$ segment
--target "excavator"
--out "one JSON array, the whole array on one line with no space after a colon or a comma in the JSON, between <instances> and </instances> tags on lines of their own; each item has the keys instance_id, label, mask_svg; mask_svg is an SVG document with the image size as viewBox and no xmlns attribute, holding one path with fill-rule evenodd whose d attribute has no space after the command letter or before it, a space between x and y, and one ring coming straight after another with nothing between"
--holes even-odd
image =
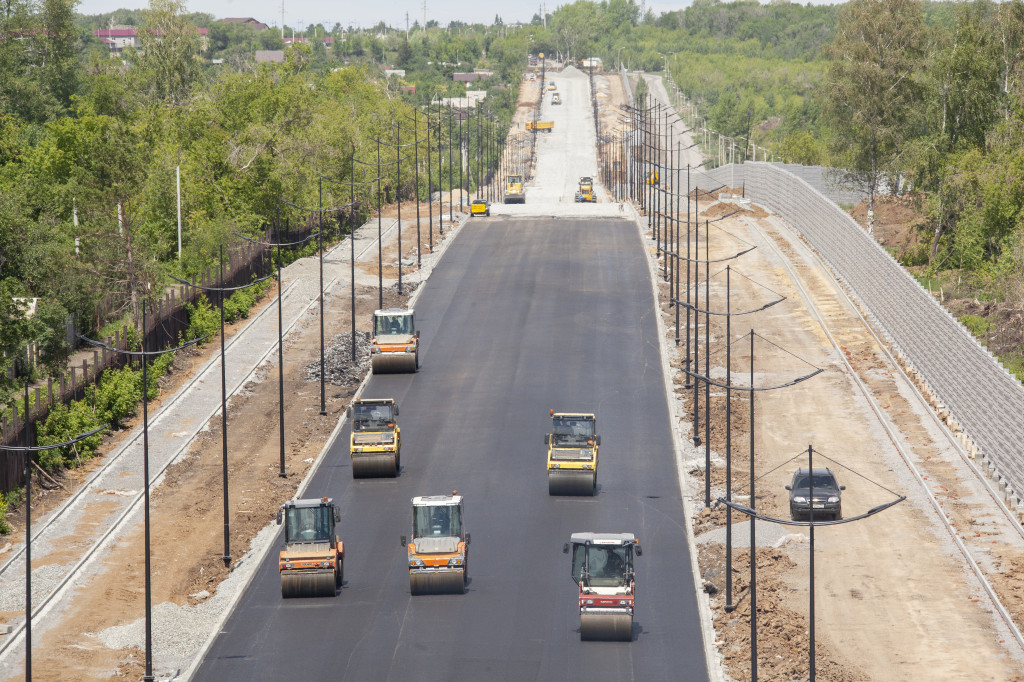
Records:
<instances>
[{"instance_id":1,"label":"excavator","mask_svg":"<svg viewBox=\"0 0 1024 682\"><path fill-rule=\"evenodd\" d=\"M633 533L604 533L582 532L571 534L570 542L563 545L563 552L572 554L572 579L578 584L578 602L580 613L580 640L631 641L634 612L635 588L634 555L642 556L642 548Z\"/></svg>"},{"instance_id":2,"label":"excavator","mask_svg":"<svg viewBox=\"0 0 1024 682\"><path fill-rule=\"evenodd\" d=\"M281 592L283 598L334 596L343 583L343 571L344 549L343 544L335 534L335 525L339 518L339 513L331 498L324 497L317 499L299 499L291 500L282 505L277 514L276 520L278 525L284 524L285 538L285 548L279 554L279 570L281 581Z\"/></svg>"},{"instance_id":3,"label":"excavator","mask_svg":"<svg viewBox=\"0 0 1024 682\"><path fill-rule=\"evenodd\" d=\"M356 398L348 408L347 413L351 421L351 430L350 453L352 461L353 478L376 477L396 477L400 469L401 434L397 422L399 410L393 399L364 399Z\"/></svg>"},{"instance_id":4,"label":"excavator","mask_svg":"<svg viewBox=\"0 0 1024 682\"><path fill-rule=\"evenodd\" d=\"M406 308L391 308L374 311L373 334L371 341L371 366L373 374L416 372L419 367L418 353L419 347L419 332L415 329L414 310Z\"/></svg>"},{"instance_id":5,"label":"excavator","mask_svg":"<svg viewBox=\"0 0 1024 682\"><path fill-rule=\"evenodd\" d=\"M596 487L600 436L596 435L596 418L594 414L586 413L557 413L551 410L552 426L551 433L545 435L545 443L548 447L547 460L547 470L550 495L596 495Z\"/></svg>"},{"instance_id":6,"label":"excavator","mask_svg":"<svg viewBox=\"0 0 1024 682\"><path fill-rule=\"evenodd\" d=\"M411 595L429 594L464 593L468 574L468 547L470 543L470 534L465 531L463 497L454 490L451 495L421 496L412 498L413 524L411 537L401 536L400 544L407 548Z\"/></svg>"}]
</instances>

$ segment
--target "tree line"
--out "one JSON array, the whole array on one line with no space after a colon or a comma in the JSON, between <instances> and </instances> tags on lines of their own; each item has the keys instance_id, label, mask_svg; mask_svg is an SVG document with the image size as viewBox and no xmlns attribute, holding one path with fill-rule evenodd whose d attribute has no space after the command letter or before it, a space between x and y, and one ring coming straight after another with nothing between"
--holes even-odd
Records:
<instances>
[{"instance_id":1,"label":"tree line","mask_svg":"<svg viewBox=\"0 0 1024 682\"><path fill-rule=\"evenodd\" d=\"M410 39L395 31L381 41L384 62L356 53L368 34L328 50L321 40L297 43L284 50L284 63L258 63L249 58L213 66L210 42L220 40L216 31L201 37L198 23L179 0L152 0L148 9L116 17L136 23L139 45L112 58L106 45L97 45L91 30L104 24L75 14L75 0L14 0L0 14L0 386L9 385L9 369L29 340L43 350L43 373L59 374L71 350L64 341L63 319L74 313L84 333L97 333L96 302L111 293L128 324L138 320L142 299L161 294L171 275L188 278L215 264L221 245L237 241L236 233L255 237L276 220L302 223L311 220L308 209L348 206L353 190L355 206L344 211L345 220L363 221L376 206L375 167L352 163L352 155L365 162L376 161L377 140L383 141L382 197L428 195L425 180L417 187L412 148L404 146L400 177L391 145L419 138L418 156L426 171L426 104L441 97L464 95L466 86L454 83L439 62L457 58L468 71L485 65L509 74L517 58L521 69L509 83L496 76L481 85L489 94L482 111L492 118L491 131L509 125L527 52L522 38L484 27L468 28L459 35L436 27ZM458 185L458 166L448 178L448 149L438 150L438 135L431 135L435 191ZM380 66L393 66L406 45L407 79L386 78ZM476 138L468 136L469 187L476 178ZM40 298L37 313L28 320L14 298ZM179 254L176 182L181 172L181 245ZM229 37L219 49L226 50L241 43ZM401 91L404 83L416 84L416 93ZM439 124L436 105L431 123Z\"/></svg>"}]
</instances>

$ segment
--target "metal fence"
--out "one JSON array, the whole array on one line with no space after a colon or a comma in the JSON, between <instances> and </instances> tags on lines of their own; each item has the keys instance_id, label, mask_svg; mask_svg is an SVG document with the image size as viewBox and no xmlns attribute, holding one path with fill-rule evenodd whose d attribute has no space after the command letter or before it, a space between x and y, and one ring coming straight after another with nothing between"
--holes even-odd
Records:
<instances>
[{"instance_id":1,"label":"metal fence","mask_svg":"<svg viewBox=\"0 0 1024 682\"><path fill-rule=\"evenodd\" d=\"M988 460L1020 499L1024 486L1024 386L945 309L906 270L835 203L808 182L780 164L748 163L721 167L697 176L697 184L706 190L730 182L744 185L747 198L781 216L805 238L867 309L872 323L879 328L894 351L901 352Z\"/></svg>"}]
</instances>

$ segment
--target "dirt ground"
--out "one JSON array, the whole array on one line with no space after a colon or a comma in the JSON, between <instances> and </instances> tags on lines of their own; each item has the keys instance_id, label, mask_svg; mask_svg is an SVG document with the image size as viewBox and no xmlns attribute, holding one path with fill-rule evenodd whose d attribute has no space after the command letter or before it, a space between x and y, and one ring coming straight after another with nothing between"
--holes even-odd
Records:
<instances>
[{"instance_id":1,"label":"dirt ground","mask_svg":"<svg viewBox=\"0 0 1024 682\"><path fill-rule=\"evenodd\" d=\"M322 449L358 385L326 385L327 416L319 415L319 381L307 381L304 367L319 360L319 325L315 317L306 317L285 341L285 446L286 478L279 477L278 384L276 362L263 368L229 403L228 418L231 518L230 552L236 560L248 551L252 537L272 520L280 504L289 499ZM153 490L151 529L153 605L168 602L189 606L212 595L230 570L223 563L222 448L220 417L216 417L193 444L187 456L170 467L162 484ZM142 527L122 539L103 562L103 568L88 590L80 591L69 606L61 624L35 637L33 664L35 680L108 679L113 671L130 679L142 676L144 657L139 649L110 650L94 634L139 619L144 613L144 566L138 549L143 545ZM202 350L179 354L167 379L165 396L220 347L215 339ZM350 330L349 295L344 292L325 298L326 339ZM363 287L357 291L357 331L369 331L371 314L378 304L377 288ZM400 306L415 288L407 285L403 297L397 294L390 279L385 280L384 306ZM416 223L403 229L404 260L415 259ZM429 237L426 227L427 206L422 206L421 248L429 254ZM397 262L397 243L384 247L384 263ZM357 270L376 275L376 258L372 264L357 262ZM403 219L415 218L415 206L403 204ZM34 557L34 567L63 557ZM436 224L439 205L434 203L435 243L438 238ZM393 264L385 270L386 279L398 270ZM89 466L103 466L101 457Z\"/></svg>"}]
</instances>

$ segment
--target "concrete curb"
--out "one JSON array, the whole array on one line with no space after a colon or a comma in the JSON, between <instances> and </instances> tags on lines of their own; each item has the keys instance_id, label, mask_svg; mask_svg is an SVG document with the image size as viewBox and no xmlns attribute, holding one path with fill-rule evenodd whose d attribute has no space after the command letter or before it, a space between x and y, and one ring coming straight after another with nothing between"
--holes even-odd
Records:
<instances>
[{"instance_id":1,"label":"concrete curb","mask_svg":"<svg viewBox=\"0 0 1024 682\"><path fill-rule=\"evenodd\" d=\"M670 352L666 344L667 333L659 303L657 280L657 261L648 256L651 293L654 304L665 394L669 409L674 450L674 455L683 507L688 547L703 638L706 663L710 682L725 682L727 678L722 667L722 657L715 644L716 640L709 597L704 593L702 580L697 559L697 551L691 513L695 506L689 493L690 483L683 457L684 441L679 426L678 402L674 395L670 361ZM647 239L641 219L632 202L625 202L626 213L633 221L646 251Z\"/></svg>"}]
</instances>

